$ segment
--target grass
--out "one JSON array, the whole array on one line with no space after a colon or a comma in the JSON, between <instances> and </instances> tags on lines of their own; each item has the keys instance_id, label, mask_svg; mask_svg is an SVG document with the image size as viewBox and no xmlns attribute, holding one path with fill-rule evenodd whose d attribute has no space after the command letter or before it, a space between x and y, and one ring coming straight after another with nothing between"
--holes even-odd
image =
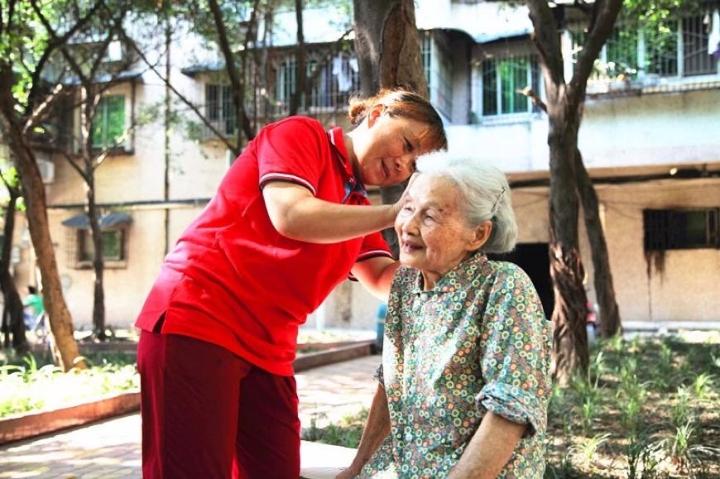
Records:
<instances>
[{"instance_id":1,"label":"grass","mask_svg":"<svg viewBox=\"0 0 720 479\"><path fill-rule=\"evenodd\" d=\"M342 446L347 447L356 448L359 444L363 429L368 416L368 409L363 409L356 414L346 416L342 418L338 424L331 424L322 428L317 427L317 418L311 418L311 426L303 431L302 438L304 440Z\"/></svg>"},{"instance_id":2,"label":"grass","mask_svg":"<svg viewBox=\"0 0 720 479\"><path fill-rule=\"evenodd\" d=\"M34 356L29 355L14 363L6 363L0 366L0 419L27 412L63 407L116 393L139 389L139 377L135 367L134 357L129 355L102 353L87 358L91 366L86 370L72 370L68 373L63 373L61 369L49 364L38 363Z\"/></svg>"},{"instance_id":3,"label":"grass","mask_svg":"<svg viewBox=\"0 0 720 479\"><path fill-rule=\"evenodd\" d=\"M597 344L593 349L588 375L576 378L568 389L555 388L549 408L548 459L546 478L627 478L631 479L672 478L720 478L720 384L720 341L713 337L703 342L692 342L677 337L660 339L651 338L626 340L617 338Z\"/></svg>"},{"instance_id":4,"label":"grass","mask_svg":"<svg viewBox=\"0 0 720 479\"><path fill-rule=\"evenodd\" d=\"M545 478L554 479L587 478L593 479L610 478L625 479L720 478L720 344L720 338L712 335L704 340L687 340L679 337L624 340L618 337L595 345L591 353L591 366L586 375L576 377L568 388L554 387L548 414L547 456L548 462ZM323 428L312 426L305 431L304 439L357 448L367 412L363 410L359 415L346 417L339 423Z\"/></svg>"}]
</instances>

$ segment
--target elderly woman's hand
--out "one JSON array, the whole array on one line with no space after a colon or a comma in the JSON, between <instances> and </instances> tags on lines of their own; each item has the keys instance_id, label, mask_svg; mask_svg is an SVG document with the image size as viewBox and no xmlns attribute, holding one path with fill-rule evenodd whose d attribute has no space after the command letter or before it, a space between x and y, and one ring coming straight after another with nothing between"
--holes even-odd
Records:
<instances>
[{"instance_id":1,"label":"elderly woman's hand","mask_svg":"<svg viewBox=\"0 0 720 479\"><path fill-rule=\"evenodd\" d=\"M359 473L360 471L355 469L352 466L348 468L339 473L335 478L336 479L352 479L356 477Z\"/></svg>"}]
</instances>

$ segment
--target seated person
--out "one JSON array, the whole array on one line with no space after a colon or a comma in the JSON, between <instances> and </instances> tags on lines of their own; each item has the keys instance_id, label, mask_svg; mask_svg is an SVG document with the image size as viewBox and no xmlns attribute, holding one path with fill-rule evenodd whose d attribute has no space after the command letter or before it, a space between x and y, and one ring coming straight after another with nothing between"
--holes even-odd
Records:
<instances>
[{"instance_id":1,"label":"seated person","mask_svg":"<svg viewBox=\"0 0 720 479\"><path fill-rule=\"evenodd\" d=\"M507 252L515 246L517 231L508 184L501 171L470 160L451 159L443 154L419 159L418 174L411 182L394 226L399 239L401 266L395 274L389 299L380 380L355 460L338 478L362 477L391 478L542 478L545 466L543 442L550 391L551 322L547 321L537 294L528 276L513 263L488 260L484 253Z\"/></svg>"},{"instance_id":2,"label":"seated person","mask_svg":"<svg viewBox=\"0 0 720 479\"><path fill-rule=\"evenodd\" d=\"M27 329L33 331L40 326L40 320L45 311L43 299L34 286L29 285L27 288L28 290L28 295L23 299L24 317L24 321Z\"/></svg>"}]
</instances>

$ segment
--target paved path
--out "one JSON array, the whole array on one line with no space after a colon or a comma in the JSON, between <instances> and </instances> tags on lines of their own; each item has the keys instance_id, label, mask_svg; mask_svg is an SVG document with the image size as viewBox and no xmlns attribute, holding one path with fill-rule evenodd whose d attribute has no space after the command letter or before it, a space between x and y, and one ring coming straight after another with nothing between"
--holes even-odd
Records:
<instances>
[{"instance_id":1,"label":"paved path","mask_svg":"<svg viewBox=\"0 0 720 479\"><path fill-rule=\"evenodd\" d=\"M140 448L140 415L133 414L34 440L14 444L0 448L0 479L40 478L45 479L112 479L141 477ZM320 425L368 407L375 390L374 371L380 361L379 356L371 356L313 369L296 375L300 400L300 415L303 427L308 427L313 416Z\"/></svg>"}]
</instances>

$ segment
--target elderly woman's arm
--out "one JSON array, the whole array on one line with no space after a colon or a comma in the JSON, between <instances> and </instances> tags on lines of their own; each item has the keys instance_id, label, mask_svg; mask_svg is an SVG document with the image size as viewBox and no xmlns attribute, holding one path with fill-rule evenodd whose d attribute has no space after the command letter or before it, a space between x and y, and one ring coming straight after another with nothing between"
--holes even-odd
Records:
<instances>
[{"instance_id":1,"label":"elderly woman's arm","mask_svg":"<svg viewBox=\"0 0 720 479\"><path fill-rule=\"evenodd\" d=\"M515 423L488 411L483 418L479 427L458 462L449 474L448 479L463 479L467 478L480 479L495 479L510 459L517 444L525 432L527 425Z\"/></svg>"},{"instance_id":2,"label":"elderly woman's arm","mask_svg":"<svg viewBox=\"0 0 720 479\"><path fill-rule=\"evenodd\" d=\"M390 420L388 406L384 387L379 383L369 412L368 417L355 458L349 467L336 476L336 479L349 479L358 475L363 467L368 461L386 438L390 430Z\"/></svg>"}]
</instances>

